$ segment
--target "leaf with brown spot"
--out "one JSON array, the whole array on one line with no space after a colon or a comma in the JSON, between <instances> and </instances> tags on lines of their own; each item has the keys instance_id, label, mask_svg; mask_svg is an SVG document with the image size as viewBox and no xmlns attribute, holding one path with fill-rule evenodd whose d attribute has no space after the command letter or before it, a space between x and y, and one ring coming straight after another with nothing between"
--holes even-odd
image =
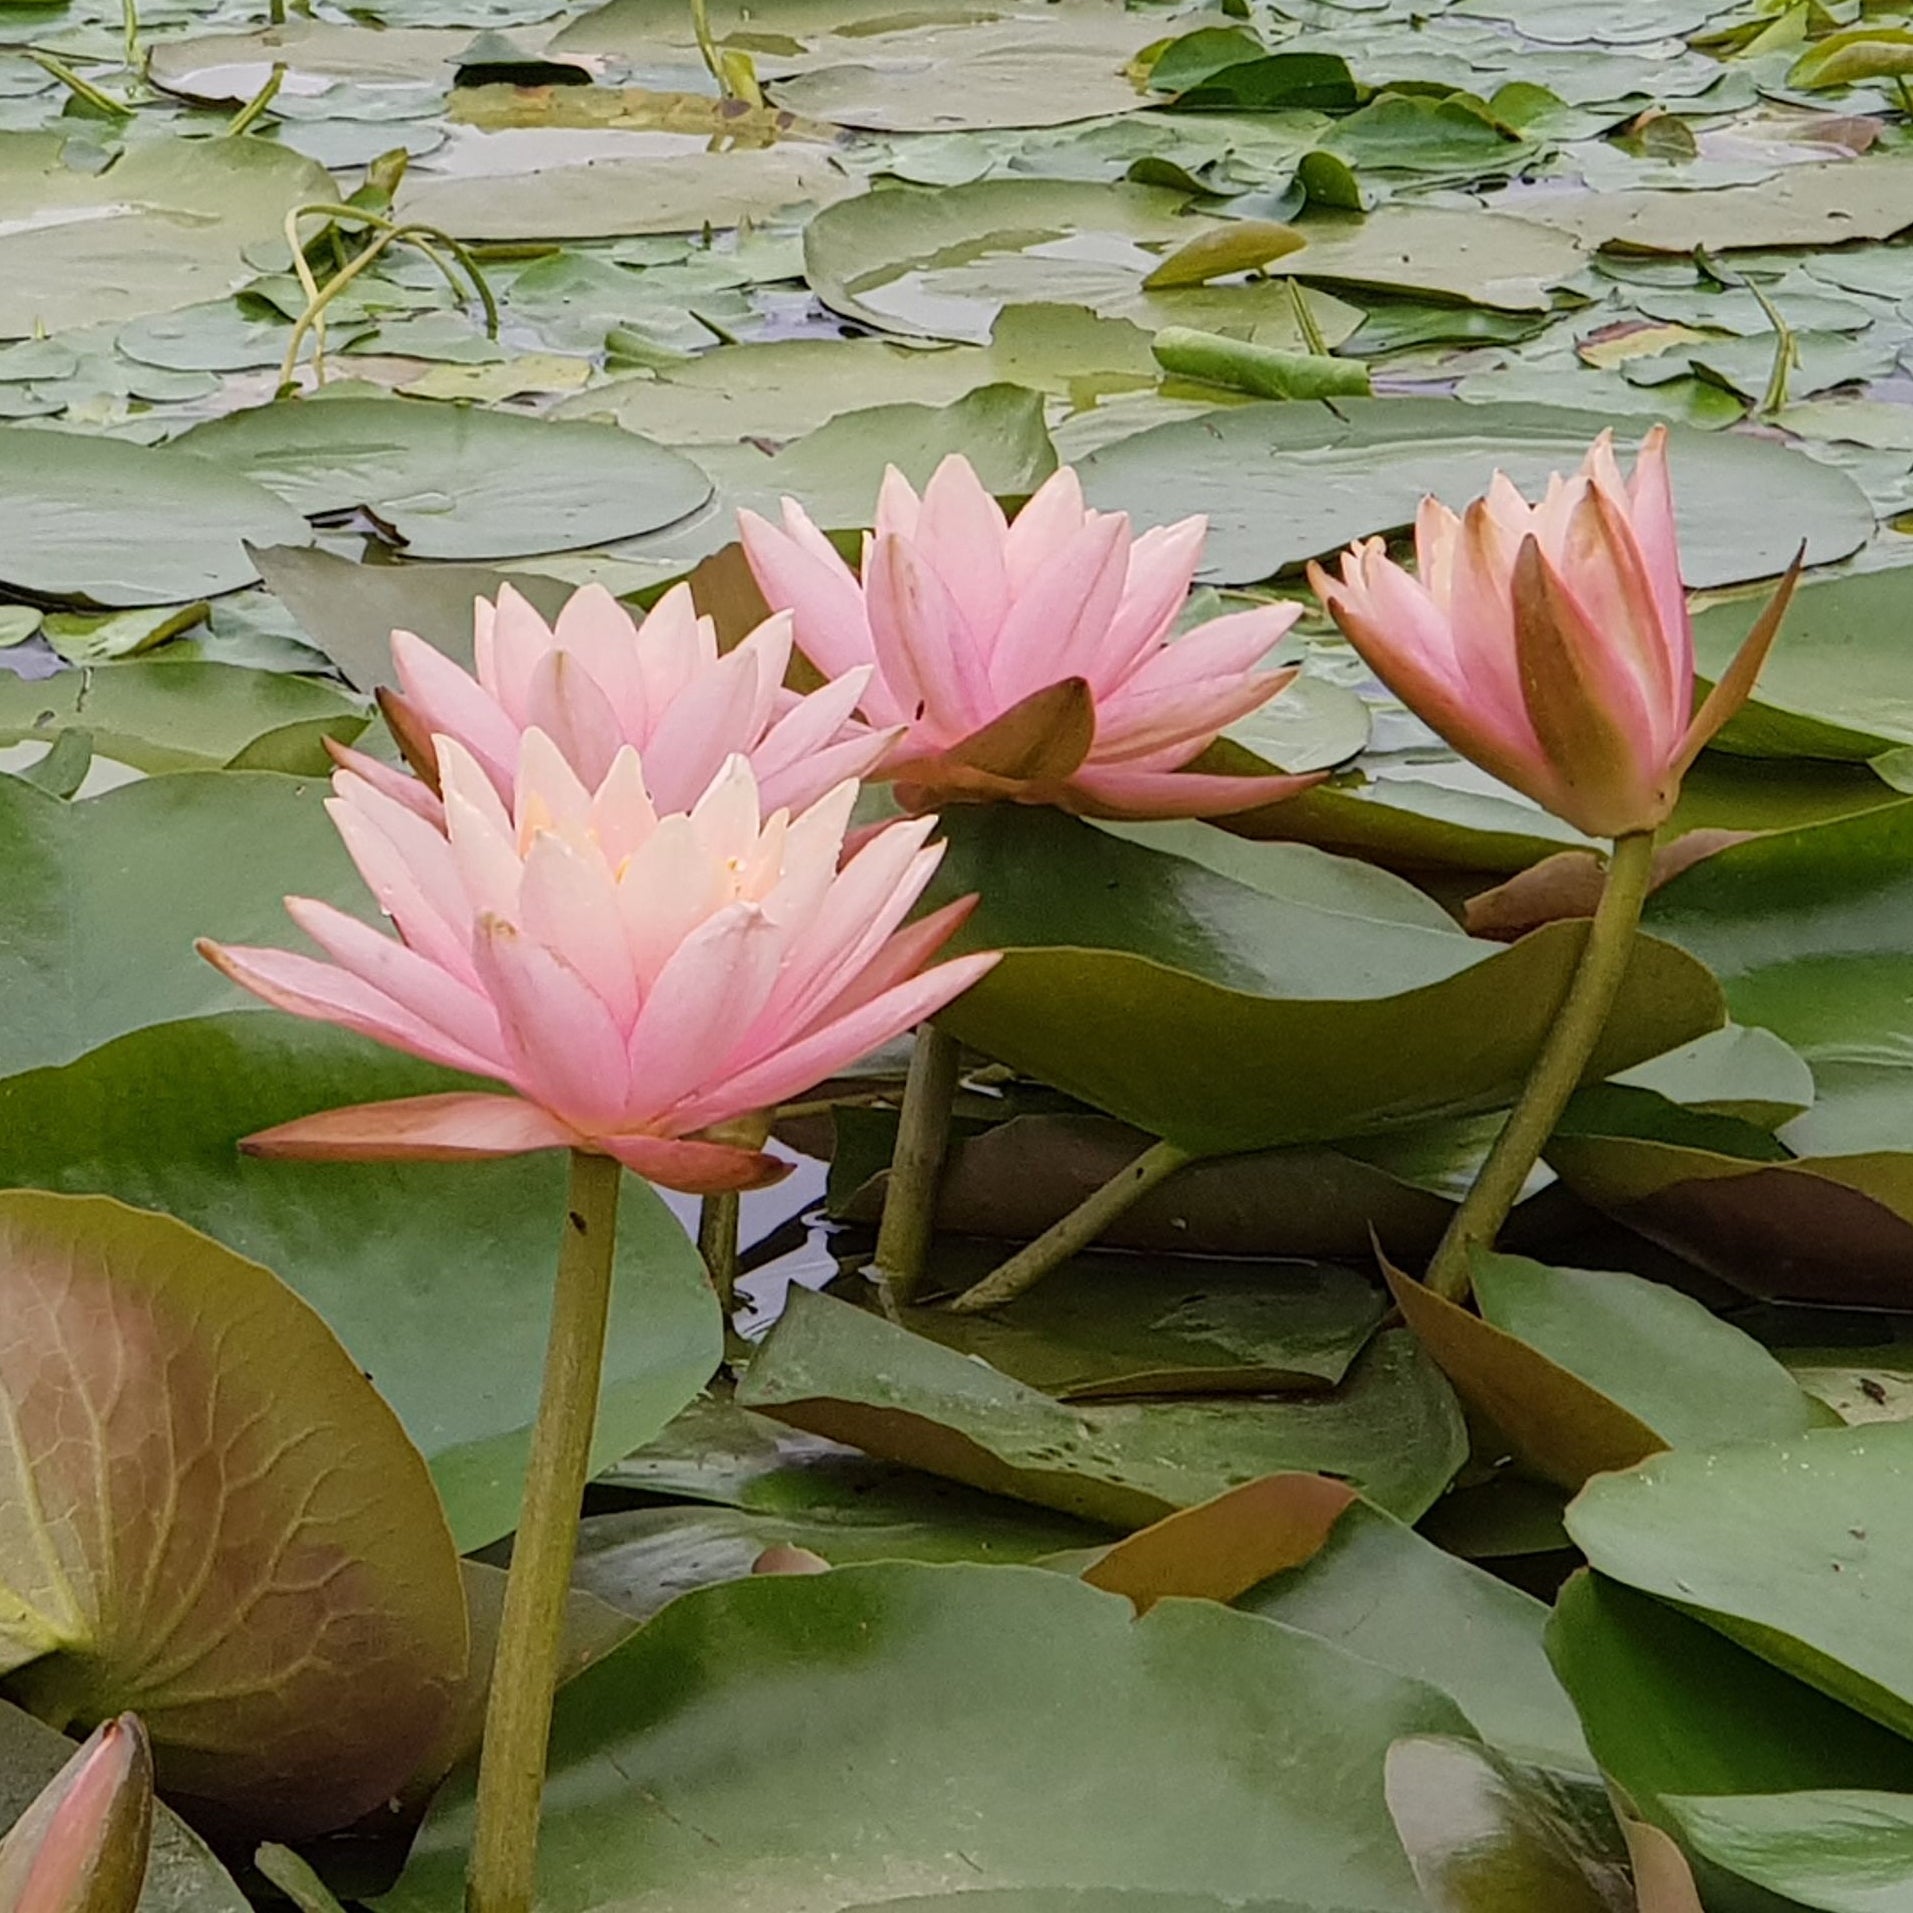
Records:
<instances>
[{"instance_id":1,"label":"leaf with brown spot","mask_svg":"<svg viewBox=\"0 0 1913 1913\"><path fill-rule=\"evenodd\" d=\"M1229 1602L1269 1577L1306 1562L1317 1553L1342 1513L1358 1496L1346 1483L1318 1474L1289 1472L1269 1475L1172 1514L1115 1544L1081 1575L1090 1585L1128 1597L1140 1614L1164 1598L1179 1596Z\"/></svg>"},{"instance_id":2,"label":"leaf with brown spot","mask_svg":"<svg viewBox=\"0 0 1913 1913\"><path fill-rule=\"evenodd\" d=\"M0 1500L0 1652L13 1668L8 1691L32 1711L65 1726L136 1709L150 1730L161 1788L221 1823L294 1836L345 1825L394 1793L431 1747L467 1663L467 1625L456 1554L428 1471L398 1422L318 1315L271 1274L176 1221L101 1198L17 1191L0 1197L0 1468L13 1490Z\"/></svg>"}]
</instances>

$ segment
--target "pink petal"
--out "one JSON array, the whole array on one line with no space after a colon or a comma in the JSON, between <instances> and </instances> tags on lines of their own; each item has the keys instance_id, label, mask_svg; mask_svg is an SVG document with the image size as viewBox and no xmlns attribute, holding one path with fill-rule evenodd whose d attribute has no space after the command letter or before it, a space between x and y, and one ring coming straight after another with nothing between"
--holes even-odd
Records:
<instances>
[{"instance_id":1,"label":"pink petal","mask_svg":"<svg viewBox=\"0 0 1913 1913\"><path fill-rule=\"evenodd\" d=\"M731 756L748 752L755 740L752 719L759 692L757 655L736 650L701 671L655 720L650 737L640 749L645 779L660 812L690 809Z\"/></svg>"},{"instance_id":2,"label":"pink petal","mask_svg":"<svg viewBox=\"0 0 1913 1913\"><path fill-rule=\"evenodd\" d=\"M673 1112L673 1123L686 1128L700 1127L775 1105L831 1076L946 1006L998 962L1000 953L988 952L954 959L888 990L844 1017L817 1028L795 1044L779 1050Z\"/></svg>"},{"instance_id":3,"label":"pink petal","mask_svg":"<svg viewBox=\"0 0 1913 1913\"><path fill-rule=\"evenodd\" d=\"M758 1018L772 990L786 942L786 932L756 906L735 903L718 912L689 935L660 970L629 1039L628 1056L636 1097L633 1111L636 1121L653 1122L702 1084L722 1075L723 1063Z\"/></svg>"},{"instance_id":4,"label":"pink petal","mask_svg":"<svg viewBox=\"0 0 1913 1913\"><path fill-rule=\"evenodd\" d=\"M529 713L530 689L538 668L555 646L554 633L533 606L510 584L500 587L492 622L490 654L493 678L484 687L519 730L533 721Z\"/></svg>"},{"instance_id":5,"label":"pink petal","mask_svg":"<svg viewBox=\"0 0 1913 1913\"><path fill-rule=\"evenodd\" d=\"M1080 530L1052 549L1019 587L1012 607L999 630L989 666L994 705L980 714L980 720L1070 676L1098 681L1111 623L1120 602L1128 567L1129 521L1124 513L1092 517Z\"/></svg>"},{"instance_id":6,"label":"pink petal","mask_svg":"<svg viewBox=\"0 0 1913 1913\"><path fill-rule=\"evenodd\" d=\"M786 524L799 523L811 536L802 541L750 511L739 512L739 534L750 569L771 608L793 612L796 645L827 678L875 661L862 592L854 575L826 539L794 505L786 504ZM892 698L869 710L874 722L895 723L900 709ZM880 698L883 687L873 683L871 695Z\"/></svg>"},{"instance_id":7,"label":"pink petal","mask_svg":"<svg viewBox=\"0 0 1913 1913\"><path fill-rule=\"evenodd\" d=\"M257 947L223 946L202 938L194 947L232 981L275 1007L307 1019L332 1023L404 1052L469 1073L492 1075L499 1073L495 1062L464 1048L358 978L328 964L295 953Z\"/></svg>"},{"instance_id":8,"label":"pink petal","mask_svg":"<svg viewBox=\"0 0 1913 1913\"><path fill-rule=\"evenodd\" d=\"M583 1132L622 1126L629 1093L623 1035L603 1002L575 971L548 950L497 918L481 918L473 945L478 973L497 1010L517 1088Z\"/></svg>"},{"instance_id":9,"label":"pink petal","mask_svg":"<svg viewBox=\"0 0 1913 1913\"><path fill-rule=\"evenodd\" d=\"M874 540L865 570L866 611L876 659L887 690L897 699L914 732L944 744L968 733L994 714L991 685L977 638L948 589L911 544L887 534Z\"/></svg>"},{"instance_id":10,"label":"pink petal","mask_svg":"<svg viewBox=\"0 0 1913 1913\"><path fill-rule=\"evenodd\" d=\"M868 666L849 673L800 700L775 721L750 754L765 808L801 811L846 777L862 777L872 771L888 750L894 734L865 728L851 718L872 673ZM827 756L836 769L824 769Z\"/></svg>"},{"instance_id":11,"label":"pink petal","mask_svg":"<svg viewBox=\"0 0 1913 1913\"><path fill-rule=\"evenodd\" d=\"M555 649L545 654L532 673L524 705L526 724L545 731L588 789L596 789L606 776L624 740L617 715L608 697L576 653Z\"/></svg>"},{"instance_id":12,"label":"pink petal","mask_svg":"<svg viewBox=\"0 0 1913 1913\"><path fill-rule=\"evenodd\" d=\"M1072 467L1060 467L1028 500L1011 525L1005 543L1005 557L1012 596L1020 594L1052 555L1082 530L1086 516L1079 479Z\"/></svg>"},{"instance_id":13,"label":"pink petal","mask_svg":"<svg viewBox=\"0 0 1913 1913\"><path fill-rule=\"evenodd\" d=\"M938 952L973 913L980 897L973 893L898 929L854 975L846 988L811 1015L797 1035L804 1034L821 1022L836 1020L928 967Z\"/></svg>"},{"instance_id":14,"label":"pink petal","mask_svg":"<svg viewBox=\"0 0 1913 1913\"><path fill-rule=\"evenodd\" d=\"M941 462L925 490L914 533L906 533L949 592L987 659L993 637L1011 605L1005 553L1008 526L1005 516L966 458L952 453Z\"/></svg>"},{"instance_id":15,"label":"pink petal","mask_svg":"<svg viewBox=\"0 0 1913 1913\"><path fill-rule=\"evenodd\" d=\"M1112 689L1167 636L1188 595L1206 538L1208 519L1200 515L1144 532L1130 547L1123 593L1091 681L1099 697Z\"/></svg>"},{"instance_id":16,"label":"pink petal","mask_svg":"<svg viewBox=\"0 0 1913 1913\"><path fill-rule=\"evenodd\" d=\"M420 778L403 768L382 762L328 737L322 740L336 768L358 777L382 795L412 810L435 828L443 828L443 809L438 794Z\"/></svg>"},{"instance_id":17,"label":"pink petal","mask_svg":"<svg viewBox=\"0 0 1913 1913\"><path fill-rule=\"evenodd\" d=\"M466 744L503 789L516 756L519 726L485 690L449 658L410 632L399 630L392 634L393 659L405 697L427 734L446 733Z\"/></svg>"},{"instance_id":18,"label":"pink petal","mask_svg":"<svg viewBox=\"0 0 1913 1913\"><path fill-rule=\"evenodd\" d=\"M349 972L425 1025L438 1031L470 1053L487 1059L487 1074L504 1068L504 1055L496 1014L485 995L394 938L323 902L289 896L285 903L292 920L343 970Z\"/></svg>"},{"instance_id":19,"label":"pink petal","mask_svg":"<svg viewBox=\"0 0 1913 1913\"><path fill-rule=\"evenodd\" d=\"M1099 704L1114 703L1134 692L1151 692L1178 687L1197 688L1250 673L1276 646L1301 614L1300 605L1270 605L1210 620L1158 648Z\"/></svg>"},{"instance_id":20,"label":"pink petal","mask_svg":"<svg viewBox=\"0 0 1913 1913\"><path fill-rule=\"evenodd\" d=\"M599 1152L612 1156L650 1182L684 1193L698 1195L749 1191L768 1187L783 1180L795 1165L776 1156L710 1141L625 1134L596 1137L592 1140Z\"/></svg>"},{"instance_id":21,"label":"pink petal","mask_svg":"<svg viewBox=\"0 0 1913 1913\"><path fill-rule=\"evenodd\" d=\"M617 887L604 858L595 845L579 845L549 831L536 837L524 861L517 922L524 934L557 955L600 999L621 1033L629 1030L638 1013L640 993L624 928Z\"/></svg>"},{"instance_id":22,"label":"pink petal","mask_svg":"<svg viewBox=\"0 0 1913 1913\"><path fill-rule=\"evenodd\" d=\"M1071 780L1069 808L1084 815L1136 821L1157 819L1221 817L1279 802L1319 784L1327 773L1296 776L1242 776L1087 765Z\"/></svg>"},{"instance_id":23,"label":"pink petal","mask_svg":"<svg viewBox=\"0 0 1913 1913\"><path fill-rule=\"evenodd\" d=\"M591 582L573 593L561 610L553 630L556 647L577 657L617 714L621 735L626 712L635 706L642 713L642 689L638 659L638 626L624 606L601 584Z\"/></svg>"},{"instance_id":24,"label":"pink petal","mask_svg":"<svg viewBox=\"0 0 1913 1913\"><path fill-rule=\"evenodd\" d=\"M1183 752L1183 762L1205 749L1226 726L1260 707L1292 681L1293 672L1256 672L1212 683L1128 693L1098 713L1097 735L1086 763L1099 768L1130 760L1155 758L1174 750Z\"/></svg>"},{"instance_id":25,"label":"pink petal","mask_svg":"<svg viewBox=\"0 0 1913 1913\"><path fill-rule=\"evenodd\" d=\"M443 969L470 980L469 943L471 908L448 841L417 813L343 771L334 777L335 794L324 805L354 862L381 908L410 945Z\"/></svg>"},{"instance_id":26,"label":"pink petal","mask_svg":"<svg viewBox=\"0 0 1913 1913\"><path fill-rule=\"evenodd\" d=\"M873 522L874 530L877 536L893 535L912 542L916 538L920 521L921 501L904 474L894 465L887 465L881 480ZM787 520L792 506L787 499L784 506Z\"/></svg>"},{"instance_id":27,"label":"pink petal","mask_svg":"<svg viewBox=\"0 0 1913 1913\"><path fill-rule=\"evenodd\" d=\"M337 1108L284 1123L243 1138L240 1149L254 1157L324 1161L418 1160L451 1162L498 1158L556 1147L577 1147L582 1140L546 1111L516 1097L479 1093L453 1092Z\"/></svg>"}]
</instances>

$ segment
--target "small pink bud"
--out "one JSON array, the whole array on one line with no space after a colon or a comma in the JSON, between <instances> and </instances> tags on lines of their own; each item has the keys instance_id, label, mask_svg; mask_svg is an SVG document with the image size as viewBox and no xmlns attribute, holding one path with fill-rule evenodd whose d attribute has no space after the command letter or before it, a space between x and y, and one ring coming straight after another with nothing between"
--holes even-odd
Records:
<instances>
[{"instance_id":1,"label":"small pink bud","mask_svg":"<svg viewBox=\"0 0 1913 1913\"><path fill-rule=\"evenodd\" d=\"M101 1724L26 1810L0 1844L0 1913L132 1913L140 1898L146 1874L153 1816L152 1762L146 1733L138 1717L129 1713Z\"/></svg>"},{"instance_id":2,"label":"small pink bud","mask_svg":"<svg viewBox=\"0 0 1913 1913\"><path fill-rule=\"evenodd\" d=\"M782 1543L772 1545L761 1552L753 1562L751 1570L752 1575L807 1575L829 1572L831 1564L813 1551L796 1545Z\"/></svg>"}]
</instances>

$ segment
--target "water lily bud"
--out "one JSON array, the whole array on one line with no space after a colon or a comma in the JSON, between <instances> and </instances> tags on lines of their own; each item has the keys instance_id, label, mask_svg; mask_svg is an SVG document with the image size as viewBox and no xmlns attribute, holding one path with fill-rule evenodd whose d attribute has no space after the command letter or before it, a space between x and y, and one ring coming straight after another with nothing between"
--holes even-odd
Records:
<instances>
[{"instance_id":1,"label":"water lily bud","mask_svg":"<svg viewBox=\"0 0 1913 1913\"><path fill-rule=\"evenodd\" d=\"M808 1549L788 1543L779 1543L766 1548L754 1560L751 1570L752 1575L807 1575L829 1572L831 1564L821 1556Z\"/></svg>"},{"instance_id":2,"label":"water lily bud","mask_svg":"<svg viewBox=\"0 0 1913 1913\"><path fill-rule=\"evenodd\" d=\"M1664 427L1649 432L1630 480L1623 478L1604 432L1573 477L1553 476L1541 504L1530 505L1503 474L1460 516L1428 498L1417 519L1415 575L1393 562L1378 537L1344 554L1339 581L1312 564L1310 580L1355 650L1396 696L1463 755L1590 836L1612 838L1655 829L1671 815L1685 772L1706 743L1746 701L1791 595L1798 559L1727 671L1696 712L1694 648L1680 566Z\"/></svg>"},{"instance_id":3,"label":"water lily bud","mask_svg":"<svg viewBox=\"0 0 1913 1913\"><path fill-rule=\"evenodd\" d=\"M129 1713L103 1723L68 1761L0 1842L0 1913L132 1913L140 1898L147 1869L153 1814L152 1762L146 1733L137 1716Z\"/></svg>"}]
</instances>

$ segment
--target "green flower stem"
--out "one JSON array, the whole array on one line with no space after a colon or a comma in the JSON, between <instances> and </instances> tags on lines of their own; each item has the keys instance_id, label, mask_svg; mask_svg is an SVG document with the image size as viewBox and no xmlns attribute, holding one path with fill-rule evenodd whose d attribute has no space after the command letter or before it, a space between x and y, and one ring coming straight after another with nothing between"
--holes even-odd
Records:
<instances>
[{"instance_id":1,"label":"green flower stem","mask_svg":"<svg viewBox=\"0 0 1913 1913\"><path fill-rule=\"evenodd\" d=\"M918 1030L906 1081L874 1259L875 1269L891 1300L900 1307L911 1302L920 1286L929 1255L958 1075L960 1045L928 1022Z\"/></svg>"},{"instance_id":2,"label":"green flower stem","mask_svg":"<svg viewBox=\"0 0 1913 1913\"><path fill-rule=\"evenodd\" d=\"M1000 1307L1015 1299L1073 1255L1091 1246L1109 1225L1145 1195L1192 1159L1191 1153L1167 1141L1159 1140L1050 1228L949 1304L952 1312L970 1314Z\"/></svg>"},{"instance_id":3,"label":"green flower stem","mask_svg":"<svg viewBox=\"0 0 1913 1913\"><path fill-rule=\"evenodd\" d=\"M738 1272L740 1197L736 1192L707 1195L700 1201L697 1244L723 1312L725 1329L728 1334L735 1305L735 1286Z\"/></svg>"},{"instance_id":4,"label":"green flower stem","mask_svg":"<svg viewBox=\"0 0 1913 1913\"><path fill-rule=\"evenodd\" d=\"M520 1523L515 1537L489 1694L477 1789L475 1833L466 1892L467 1913L531 1913L542 1790L563 1620L600 1386L615 1243L621 1165L609 1157L574 1149L540 1405L532 1437Z\"/></svg>"},{"instance_id":5,"label":"green flower stem","mask_svg":"<svg viewBox=\"0 0 1913 1913\"><path fill-rule=\"evenodd\" d=\"M1577 1085L1601 1035L1627 968L1650 880L1654 843L1652 831L1626 834L1614 842L1599 903L1565 997L1518 1098L1469 1191L1450 1222L1423 1279L1428 1286L1451 1301L1464 1301L1471 1287L1471 1256L1476 1249L1491 1247Z\"/></svg>"}]
</instances>

